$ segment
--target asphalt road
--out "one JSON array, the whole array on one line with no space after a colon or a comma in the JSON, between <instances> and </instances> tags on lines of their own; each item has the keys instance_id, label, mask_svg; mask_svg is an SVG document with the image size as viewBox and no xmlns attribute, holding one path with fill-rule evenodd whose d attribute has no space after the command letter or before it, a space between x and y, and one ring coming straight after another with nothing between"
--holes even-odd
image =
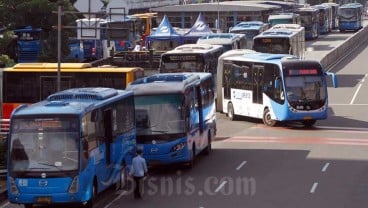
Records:
<instances>
[{"instance_id":1,"label":"asphalt road","mask_svg":"<svg viewBox=\"0 0 368 208\"><path fill-rule=\"evenodd\" d=\"M315 127L307 129L295 124L281 124L273 128L264 126L260 120L244 118L238 121L229 121L224 114L218 114L218 134L216 140L213 144L213 152L208 156L203 155L198 157L193 170L180 166L164 167L153 169L144 183L144 192L142 200L135 200L130 190L108 190L99 197L96 207L110 208L131 207L162 207L195 208L216 207L305 208L309 207L358 208L364 207L368 202L368 120L366 116L368 109L368 91L366 59L368 55L367 44L362 44L360 48L343 61L339 62L332 70L338 74L340 88L329 88L330 112L328 120L318 121ZM1 207L20 207L6 203Z\"/></svg>"}]
</instances>

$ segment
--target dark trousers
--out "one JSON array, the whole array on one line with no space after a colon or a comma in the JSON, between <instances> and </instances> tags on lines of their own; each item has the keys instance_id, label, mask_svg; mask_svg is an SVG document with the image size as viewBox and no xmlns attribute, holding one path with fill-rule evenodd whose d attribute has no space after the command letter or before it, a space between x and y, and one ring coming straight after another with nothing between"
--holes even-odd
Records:
<instances>
[{"instance_id":1,"label":"dark trousers","mask_svg":"<svg viewBox=\"0 0 368 208\"><path fill-rule=\"evenodd\" d=\"M134 196L135 198L139 198L143 197L141 195L141 182L143 178L144 177L138 177L134 176L133 179L134 177L135 187L134 192Z\"/></svg>"}]
</instances>

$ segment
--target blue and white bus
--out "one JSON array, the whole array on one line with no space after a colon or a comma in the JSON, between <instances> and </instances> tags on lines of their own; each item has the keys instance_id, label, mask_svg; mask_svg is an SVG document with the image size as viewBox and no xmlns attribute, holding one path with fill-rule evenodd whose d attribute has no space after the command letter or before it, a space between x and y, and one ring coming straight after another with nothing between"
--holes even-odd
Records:
<instances>
[{"instance_id":1,"label":"blue and white bus","mask_svg":"<svg viewBox=\"0 0 368 208\"><path fill-rule=\"evenodd\" d=\"M268 19L268 23L269 23L271 27L278 24L301 24L301 19L299 14L295 13L281 13L279 14L275 14L269 15Z\"/></svg>"},{"instance_id":2,"label":"blue and white bus","mask_svg":"<svg viewBox=\"0 0 368 208\"><path fill-rule=\"evenodd\" d=\"M264 124L268 126L275 126L278 121L297 121L308 127L314 125L317 120L326 119L328 111L328 102L326 77L328 73L324 71L320 63L312 60L300 60L294 56L277 54L253 53L246 53L243 55L236 55L223 58L223 65L218 72L222 74L221 79L218 79L218 84L222 86L222 112L226 113L229 118L233 120L240 116L244 116L262 119ZM335 88L337 81L335 75L330 72Z\"/></svg>"},{"instance_id":3,"label":"blue and white bus","mask_svg":"<svg viewBox=\"0 0 368 208\"><path fill-rule=\"evenodd\" d=\"M120 187L126 182L126 173L136 149L136 136L134 102L133 92L108 88L73 88L52 94L45 100L29 106L23 105L16 109L11 116L11 120L8 147L8 171L7 180L8 200L12 203L23 204L27 207L31 207L35 204L54 204L74 203L81 204L91 208L96 195L114 184Z\"/></svg>"},{"instance_id":4,"label":"blue and white bus","mask_svg":"<svg viewBox=\"0 0 368 208\"><path fill-rule=\"evenodd\" d=\"M216 130L216 115L213 86L214 85L211 73L165 73L163 74L157 74L135 81L126 88L134 92L137 127L137 148L143 148L143 155L150 166L155 165L164 165L178 163L184 163L192 167L196 157L199 153L203 152L207 154L211 152L211 141L215 138Z\"/></svg>"},{"instance_id":5,"label":"blue and white bus","mask_svg":"<svg viewBox=\"0 0 368 208\"><path fill-rule=\"evenodd\" d=\"M326 5L331 7L332 19L332 23L331 21L332 27L332 29L338 29L339 27L339 21L338 10L340 5L338 3L330 2L326 2L321 4L322 5Z\"/></svg>"},{"instance_id":6,"label":"blue and white bus","mask_svg":"<svg viewBox=\"0 0 368 208\"><path fill-rule=\"evenodd\" d=\"M212 74L215 85L216 86L217 69L218 59L223 52L223 47L219 45L201 44L186 44L179 46L172 50L166 52L161 55L159 72L162 73L187 72L208 72ZM213 89L216 90L216 87Z\"/></svg>"},{"instance_id":7,"label":"blue and white bus","mask_svg":"<svg viewBox=\"0 0 368 208\"><path fill-rule=\"evenodd\" d=\"M352 30L356 31L361 29L363 25L362 23L363 19L362 14L363 16L363 5L359 3L349 3L340 6L338 11L339 19L339 28L340 32L343 32L347 30Z\"/></svg>"},{"instance_id":8,"label":"blue and white bus","mask_svg":"<svg viewBox=\"0 0 368 208\"><path fill-rule=\"evenodd\" d=\"M330 32L331 32L332 26L332 10L331 6L319 4L320 5L314 5L310 7L320 10L319 11L319 33L322 34L326 34Z\"/></svg>"},{"instance_id":9,"label":"blue and white bus","mask_svg":"<svg viewBox=\"0 0 368 208\"><path fill-rule=\"evenodd\" d=\"M201 37L197 39L197 44L202 44L219 45L223 46L223 51L225 52L229 50L236 49L242 49L246 48L247 42L247 40L245 34L233 33L212 33L214 34L209 34Z\"/></svg>"},{"instance_id":10,"label":"blue and white bus","mask_svg":"<svg viewBox=\"0 0 368 208\"><path fill-rule=\"evenodd\" d=\"M254 37L253 50L264 53L283 54L289 54L294 55L302 59L305 57L305 31L304 27L303 27L298 24L278 24L258 35Z\"/></svg>"},{"instance_id":11,"label":"blue and white bus","mask_svg":"<svg viewBox=\"0 0 368 208\"><path fill-rule=\"evenodd\" d=\"M318 38L319 34L319 10L315 8L311 7L303 7L295 9L297 10L294 11L299 14L301 18L301 26L305 28L305 39L308 40L314 39Z\"/></svg>"},{"instance_id":12,"label":"blue and white bus","mask_svg":"<svg viewBox=\"0 0 368 208\"><path fill-rule=\"evenodd\" d=\"M261 33L269 28L269 24L265 23L261 21L243 21L245 22L241 22L233 27L232 26L229 30L229 33L237 33L244 34L246 38L246 49L252 49L253 43L253 38L257 35Z\"/></svg>"}]
</instances>

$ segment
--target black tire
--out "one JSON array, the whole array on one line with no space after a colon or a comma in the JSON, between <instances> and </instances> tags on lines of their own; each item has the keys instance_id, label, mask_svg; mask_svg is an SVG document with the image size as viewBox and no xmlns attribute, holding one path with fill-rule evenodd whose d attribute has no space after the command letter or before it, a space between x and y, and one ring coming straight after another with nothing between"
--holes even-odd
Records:
<instances>
[{"instance_id":1,"label":"black tire","mask_svg":"<svg viewBox=\"0 0 368 208\"><path fill-rule=\"evenodd\" d=\"M276 125L276 120L271 119L271 114L269 109L267 107L264 111L263 116L263 123L267 126L268 126L272 127Z\"/></svg>"},{"instance_id":2,"label":"black tire","mask_svg":"<svg viewBox=\"0 0 368 208\"><path fill-rule=\"evenodd\" d=\"M234 113L234 108L232 103L230 103L232 102L228 103L227 112L227 116L231 121L235 121L237 118L235 114Z\"/></svg>"},{"instance_id":3,"label":"black tire","mask_svg":"<svg viewBox=\"0 0 368 208\"><path fill-rule=\"evenodd\" d=\"M304 120L303 122L302 120L302 125L303 123L304 127L308 127L306 128L311 127L316 123L316 120Z\"/></svg>"},{"instance_id":4,"label":"black tire","mask_svg":"<svg viewBox=\"0 0 368 208\"><path fill-rule=\"evenodd\" d=\"M192 152L192 157L188 164L188 166L191 170L193 168L195 163L195 157L196 157L195 153L196 155L195 146L193 143Z\"/></svg>"},{"instance_id":5,"label":"black tire","mask_svg":"<svg viewBox=\"0 0 368 208\"><path fill-rule=\"evenodd\" d=\"M208 155L211 153L212 149L212 143L211 145L212 141L211 133L209 130L208 134L208 138L207 136L208 142L208 144L205 150L205 154Z\"/></svg>"},{"instance_id":6,"label":"black tire","mask_svg":"<svg viewBox=\"0 0 368 208\"><path fill-rule=\"evenodd\" d=\"M97 193L97 185L95 181L92 188L92 194L90 199L84 207L89 208L93 208L94 200L96 199Z\"/></svg>"},{"instance_id":7,"label":"black tire","mask_svg":"<svg viewBox=\"0 0 368 208\"><path fill-rule=\"evenodd\" d=\"M33 208L33 204L24 204L24 207L27 208Z\"/></svg>"},{"instance_id":8,"label":"black tire","mask_svg":"<svg viewBox=\"0 0 368 208\"><path fill-rule=\"evenodd\" d=\"M120 177L116 184L116 190L123 189L127 187L128 179L128 175L125 163L124 162L121 166L121 172Z\"/></svg>"}]
</instances>

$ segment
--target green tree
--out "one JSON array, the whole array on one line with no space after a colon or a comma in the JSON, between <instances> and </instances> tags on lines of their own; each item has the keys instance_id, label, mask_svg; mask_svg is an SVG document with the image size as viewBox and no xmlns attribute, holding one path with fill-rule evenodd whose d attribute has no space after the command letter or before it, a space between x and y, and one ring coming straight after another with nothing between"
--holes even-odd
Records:
<instances>
[{"instance_id":1,"label":"green tree","mask_svg":"<svg viewBox=\"0 0 368 208\"><path fill-rule=\"evenodd\" d=\"M23 28L26 26L31 26L34 28L41 28L42 30L41 38L43 41L43 49L42 56L45 61L56 61L57 59L57 38L57 12L58 6L57 2L51 2L48 0L0 0L0 13L2 14L0 17L0 27L4 26L11 30L18 28ZM66 30L62 30L62 56L69 54L68 44L68 38L74 35L74 30L64 29ZM70 25L74 23L77 18L76 13L65 12L62 17L62 25ZM63 11L75 11L74 8L69 0L62 0L62 5Z\"/></svg>"}]
</instances>

